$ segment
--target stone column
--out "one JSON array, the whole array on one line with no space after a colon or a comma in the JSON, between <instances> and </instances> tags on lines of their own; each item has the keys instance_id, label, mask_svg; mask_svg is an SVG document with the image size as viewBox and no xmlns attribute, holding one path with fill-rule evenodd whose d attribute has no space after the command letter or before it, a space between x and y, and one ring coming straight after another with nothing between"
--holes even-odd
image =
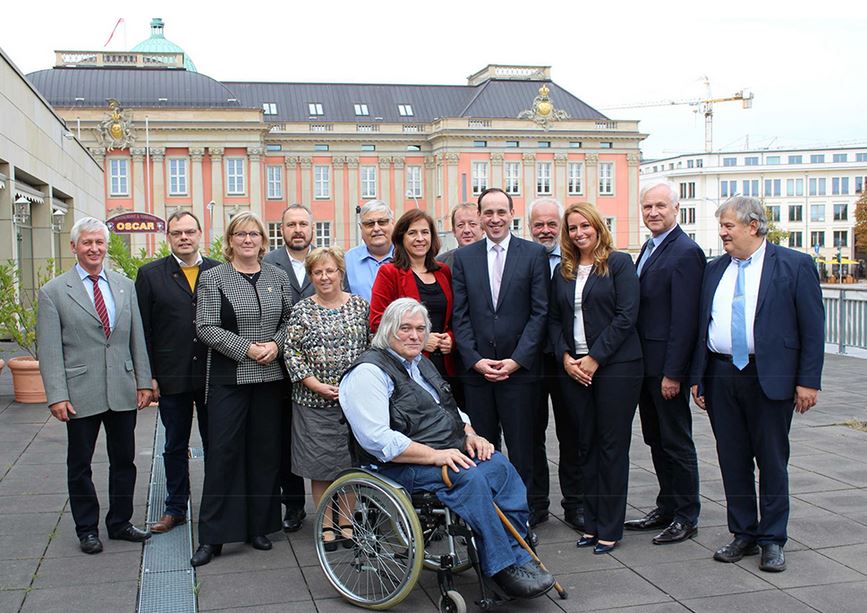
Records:
<instances>
[{"instance_id":1,"label":"stone column","mask_svg":"<svg viewBox=\"0 0 867 613\"><path fill-rule=\"evenodd\" d=\"M262 198L262 181L261 158L264 150L260 147L248 147L247 151L250 164L250 187L249 191L250 197L250 210L256 213L260 218L264 220L264 208Z\"/></svg>"},{"instance_id":2,"label":"stone column","mask_svg":"<svg viewBox=\"0 0 867 613\"><path fill-rule=\"evenodd\" d=\"M445 199L445 210L451 210L459 201L459 185L457 169L459 158L459 153L446 153L444 157L447 167L448 193L443 195Z\"/></svg>"},{"instance_id":3,"label":"stone column","mask_svg":"<svg viewBox=\"0 0 867 613\"><path fill-rule=\"evenodd\" d=\"M224 208L224 195L223 178L224 174L223 165L223 159L224 147L209 147L209 151L211 162L211 188L212 199L215 203L214 214L214 228L213 232L215 237L222 237L223 235L226 222L226 214Z\"/></svg>"},{"instance_id":4,"label":"stone column","mask_svg":"<svg viewBox=\"0 0 867 613\"><path fill-rule=\"evenodd\" d=\"M153 175L152 206L153 214L165 219L167 218L165 203L166 192L165 183L165 148L159 147L150 149L150 154L153 165Z\"/></svg>"},{"instance_id":5,"label":"stone column","mask_svg":"<svg viewBox=\"0 0 867 613\"><path fill-rule=\"evenodd\" d=\"M332 157L333 179L334 188L333 192L335 216L334 223L335 232L338 227L342 228L345 224L345 212L346 200L344 192L344 176L346 161L346 156L336 156Z\"/></svg>"},{"instance_id":6,"label":"stone column","mask_svg":"<svg viewBox=\"0 0 867 613\"><path fill-rule=\"evenodd\" d=\"M133 165L133 211L146 212L145 203L144 166L145 148L133 148L131 151ZM133 253L137 252L140 248L146 247L146 235L136 233L130 235L130 245Z\"/></svg>"},{"instance_id":7,"label":"stone column","mask_svg":"<svg viewBox=\"0 0 867 613\"><path fill-rule=\"evenodd\" d=\"M298 158L295 156L286 156L284 159L284 163L286 170L286 187L287 203L290 204L297 203L297 168Z\"/></svg>"},{"instance_id":8,"label":"stone column","mask_svg":"<svg viewBox=\"0 0 867 613\"><path fill-rule=\"evenodd\" d=\"M302 203L308 206L312 206L312 197L311 193L312 179L312 158L308 156L304 156L300 158L301 170Z\"/></svg>"},{"instance_id":9,"label":"stone column","mask_svg":"<svg viewBox=\"0 0 867 613\"><path fill-rule=\"evenodd\" d=\"M639 169L641 158L639 152L631 152L627 154L628 178L627 208L628 212L627 218L628 230L628 250L636 252L640 249L641 243L641 233L642 217L640 214L640 204L638 200L639 190Z\"/></svg>"},{"instance_id":10,"label":"stone column","mask_svg":"<svg viewBox=\"0 0 867 613\"><path fill-rule=\"evenodd\" d=\"M441 213L438 200L435 193L435 163L433 158L424 158L424 168L422 180L422 194L427 203L427 211L434 219L437 225L438 231L445 231L445 222Z\"/></svg>"},{"instance_id":11,"label":"stone column","mask_svg":"<svg viewBox=\"0 0 867 613\"><path fill-rule=\"evenodd\" d=\"M202 162L204 154L204 148L190 148L189 151L191 171L191 185L190 194L192 205L192 212L205 224L206 219L203 184L203 171ZM212 221L208 218L206 224L210 229ZM214 209L214 216L218 216L218 211Z\"/></svg>"},{"instance_id":12,"label":"stone column","mask_svg":"<svg viewBox=\"0 0 867 613\"><path fill-rule=\"evenodd\" d=\"M358 232L356 208L360 204L359 199L359 158L356 156L350 156L346 158L348 169L348 199L346 207L346 215L343 225L338 223L335 228L335 238L338 245L347 249L352 247L358 239Z\"/></svg>"},{"instance_id":13,"label":"stone column","mask_svg":"<svg viewBox=\"0 0 867 613\"><path fill-rule=\"evenodd\" d=\"M394 212L395 209L395 204L392 200L391 189L391 173L389 172L391 159L387 156L381 156L379 160L381 195L380 199L387 203L391 207Z\"/></svg>"},{"instance_id":14,"label":"stone column","mask_svg":"<svg viewBox=\"0 0 867 613\"><path fill-rule=\"evenodd\" d=\"M588 202L595 203L598 197L598 154L592 153L588 153L585 157L585 194Z\"/></svg>"},{"instance_id":15,"label":"stone column","mask_svg":"<svg viewBox=\"0 0 867 613\"><path fill-rule=\"evenodd\" d=\"M525 203L529 204L536 196L536 157L534 153L524 153L522 157L524 175L524 179L521 193L523 194Z\"/></svg>"},{"instance_id":16,"label":"stone column","mask_svg":"<svg viewBox=\"0 0 867 613\"><path fill-rule=\"evenodd\" d=\"M557 153L554 157L554 177L552 177L553 187L553 196L564 204L568 191L567 154Z\"/></svg>"},{"instance_id":17,"label":"stone column","mask_svg":"<svg viewBox=\"0 0 867 613\"><path fill-rule=\"evenodd\" d=\"M393 209L397 220L405 211L406 193L406 187L404 177L405 157L396 156L391 159L394 165L393 175L394 179L395 193L393 199Z\"/></svg>"}]
</instances>

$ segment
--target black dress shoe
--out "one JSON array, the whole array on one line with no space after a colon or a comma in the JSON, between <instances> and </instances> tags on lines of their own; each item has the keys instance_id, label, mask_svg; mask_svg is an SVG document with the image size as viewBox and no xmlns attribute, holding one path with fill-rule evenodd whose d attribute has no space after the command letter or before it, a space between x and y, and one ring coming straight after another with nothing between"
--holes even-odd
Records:
<instances>
[{"instance_id":1,"label":"black dress shoe","mask_svg":"<svg viewBox=\"0 0 867 613\"><path fill-rule=\"evenodd\" d=\"M548 521L549 517L549 509L531 509L529 516L529 524L531 528L536 526L541 523Z\"/></svg>"},{"instance_id":2,"label":"black dress shoe","mask_svg":"<svg viewBox=\"0 0 867 613\"><path fill-rule=\"evenodd\" d=\"M266 551L272 549L273 545L269 538L261 535L259 536L254 536L251 541L251 543L254 549Z\"/></svg>"},{"instance_id":3,"label":"black dress shoe","mask_svg":"<svg viewBox=\"0 0 867 613\"><path fill-rule=\"evenodd\" d=\"M299 530L302 526L303 520L306 516L306 511L302 508L287 508L284 515L282 523L282 529L286 532L294 532Z\"/></svg>"},{"instance_id":4,"label":"black dress shoe","mask_svg":"<svg viewBox=\"0 0 867 613\"><path fill-rule=\"evenodd\" d=\"M653 544L657 545L666 544L677 543L694 537L698 532L697 527L690 523L675 520L664 530L652 539Z\"/></svg>"},{"instance_id":5,"label":"black dress shoe","mask_svg":"<svg viewBox=\"0 0 867 613\"><path fill-rule=\"evenodd\" d=\"M102 543L96 534L89 534L80 538L80 545L81 551L87 554L97 554L103 551L103 545Z\"/></svg>"},{"instance_id":6,"label":"black dress shoe","mask_svg":"<svg viewBox=\"0 0 867 613\"><path fill-rule=\"evenodd\" d=\"M604 554L609 553L615 549L617 542L615 541L609 544L605 544L598 542L595 545L593 551L594 554Z\"/></svg>"},{"instance_id":7,"label":"black dress shoe","mask_svg":"<svg viewBox=\"0 0 867 613\"><path fill-rule=\"evenodd\" d=\"M111 540L122 540L137 543L143 542L151 537L151 533L148 531L140 529L129 523L125 528L113 534L108 535Z\"/></svg>"},{"instance_id":8,"label":"black dress shoe","mask_svg":"<svg viewBox=\"0 0 867 613\"><path fill-rule=\"evenodd\" d=\"M631 520L624 522L624 528L628 530L644 530L664 528L672 522L673 518L664 516L660 509L655 508L644 517L639 519Z\"/></svg>"},{"instance_id":9,"label":"black dress shoe","mask_svg":"<svg viewBox=\"0 0 867 613\"><path fill-rule=\"evenodd\" d=\"M581 548L595 546L597 542L597 537L593 536L590 537L586 536L582 536L576 543L576 547Z\"/></svg>"},{"instance_id":10,"label":"black dress shoe","mask_svg":"<svg viewBox=\"0 0 867 613\"><path fill-rule=\"evenodd\" d=\"M733 563L739 561L745 556L757 555L759 552L759 548L753 540L744 537L736 536L730 543L717 550L713 556L715 560L726 563Z\"/></svg>"},{"instance_id":11,"label":"black dress shoe","mask_svg":"<svg viewBox=\"0 0 867 613\"><path fill-rule=\"evenodd\" d=\"M578 508L579 509L569 509L564 511L564 519L565 523L574 529L580 531L584 531L584 515L582 509Z\"/></svg>"},{"instance_id":12,"label":"black dress shoe","mask_svg":"<svg viewBox=\"0 0 867 613\"><path fill-rule=\"evenodd\" d=\"M222 549L222 544L200 544L192 557L190 562L193 567L203 566L211 562L213 558L221 555Z\"/></svg>"},{"instance_id":13,"label":"black dress shoe","mask_svg":"<svg viewBox=\"0 0 867 613\"><path fill-rule=\"evenodd\" d=\"M761 546L762 553L761 557L761 561L759 566L760 570L767 572L781 572L786 570L786 566L785 557L782 545L772 543Z\"/></svg>"},{"instance_id":14,"label":"black dress shoe","mask_svg":"<svg viewBox=\"0 0 867 613\"><path fill-rule=\"evenodd\" d=\"M528 599L543 595L553 586L553 577L548 573L539 569L530 569L525 566L510 565L496 573L492 579L507 597Z\"/></svg>"}]
</instances>

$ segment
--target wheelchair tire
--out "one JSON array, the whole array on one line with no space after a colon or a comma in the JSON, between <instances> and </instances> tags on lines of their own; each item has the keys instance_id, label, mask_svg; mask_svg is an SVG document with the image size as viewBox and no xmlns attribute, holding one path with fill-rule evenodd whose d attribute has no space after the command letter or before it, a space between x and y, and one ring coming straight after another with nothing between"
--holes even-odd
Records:
<instances>
[{"instance_id":1,"label":"wheelchair tire","mask_svg":"<svg viewBox=\"0 0 867 613\"><path fill-rule=\"evenodd\" d=\"M317 510L314 532L318 559L327 579L343 598L355 605L374 610L388 609L403 601L414 588L421 570L424 556L422 528L409 497L403 489L389 480L364 471L350 471L342 474L331 484L324 494ZM349 501L352 510L349 515L342 510L338 511L338 524L352 526L353 536L344 542L344 546L326 550L325 543L321 537L325 514L331 512L338 495Z\"/></svg>"},{"instance_id":2,"label":"wheelchair tire","mask_svg":"<svg viewBox=\"0 0 867 613\"><path fill-rule=\"evenodd\" d=\"M454 590L449 590L446 594L441 596L439 602L439 609L440 613L466 613L467 609L465 600L460 593Z\"/></svg>"}]
</instances>

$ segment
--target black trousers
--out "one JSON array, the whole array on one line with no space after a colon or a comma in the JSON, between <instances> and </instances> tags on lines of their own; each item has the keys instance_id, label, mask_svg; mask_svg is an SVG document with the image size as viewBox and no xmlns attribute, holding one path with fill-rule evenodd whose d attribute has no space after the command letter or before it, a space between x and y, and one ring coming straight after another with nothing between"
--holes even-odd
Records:
<instances>
[{"instance_id":1,"label":"black trousers","mask_svg":"<svg viewBox=\"0 0 867 613\"><path fill-rule=\"evenodd\" d=\"M177 394L161 394L159 401L159 414L165 429L165 443L163 456L166 478L167 495L165 502L165 513L177 517L186 516L187 503L190 495L189 462L189 444L195 406L199 431L206 456L208 443L207 409L205 403L205 389Z\"/></svg>"},{"instance_id":2,"label":"black trousers","mask_svg":"<svg viewBox=\"0 0 867 613\"><path fill-rule=\"evenodd\" d=\"M549 510L550 479L546 449L546 434L549 418L549 396L554 415L556 434L559 446L558 478L563 497L561 503L564 510L574 510L583 504L582 480L577 437L578 426L563 398L561 378L566 377L561 362L555 359L553 354L542 354L542 377L538 390L538 403L535 415L533 442L533 467L532 478L527 497L532 510Z\"/></svg>"},{"instance_id":3,"label":"black trousers","mask_svg":"<svg viewBox=\"0 0 867 613\"><path fill-rule=\"evenodd\" d=\"M281 436L280 479L281 503L288 509L304 509L305 501L304 479L292 473L291 457L292 445L292 405L291 386L287 384L289 391L285 394L285 387L280 420Z\"/></svg>"},{"instance_id":4,"label":"black trousers","mask_svg":"<svg viewBox=\"0 0 867 613\"><path fill-rule=\"evenodd\" d=\"M754 360L740 371L730 363L710 358L704 380L706 405L717 444L717 451L726 495L728 527L732 534L755 540L761 545L774 543L784 545L787 540L787 526L789 511L789 497L787 465L789 458L789 431L793 415L793 399L773 400L766 397L760 386ZM755 484L755 466L759 468L759 504L757 510Z\"/></svg>"},{"instance_id":5,"label":"black trousers","mask_svg":"<svg viewBox=\"0 0 867 613\"><path fill-rule=\"evenodd\" d=\"M280 421L284 384L283 380L274 382L242 385L211 385L208 392L209 428L209 451L206 459L205 474L199 520L199 544L217 544L249 541L253 537L278 531L281 525L279 493L280 441Z\"/></svg>"},{"instance_id":6,"label":"black trousers","mask_svg":"<svg viewBox=\"0 0 867 613\"><path fill-rule=\"evenodd\" d=\"M480 384L475 381L464 386L466 401L465 412L470 416L474 430L491 442L500 450L500 434L501 428L508 450L508 457L520 476L524 484L528 489L532 478L533 446L533 426L538 399L538 381L526 382L519 379L493 383L487 382Z\"/></svg>"},{"instance_id":7,"label":"black trousers","mask_svg":"<svg viewBox=\"0 0 867 613\"><path fill-rule=\"evenodd\" d=\"M105 428L107 453L109 461L109 508L105 521L109 535L113 535L129 525L133 510L133 499L136 476L135 455L135 430L137 411L107 411L97 415L73 419L67 422L68 447L67 452L67 476L71 510L79 538L92 534L98 534L99 512L99 503L92 479L91 463L101 424Z\"/></svg>"},{"instance_id":8,"label":"black trousers","mask_svg":"<svg viewBox=\"0 0 867 613\"><path fill-rule=\"evenodd\" d=\"M594 375L592 386L586 387L568 376L563 378L563 393L578 423L577 435L582 462L585 532L605 541L622 539L626 508L629 468L629 453L633 420L638 402L643 375L642 360L600 366Z\"/></svg>"},{"instance_id":9,"label":"black trousers","mask_svg":"<svg viewBox=\"0 0 867 613\"><path fill-rule=\"evenodd\" d=\"M644 441L650 448L652 460L660 488L656 504L665 517L697 524L700 510L698 463L692 433L692 418L689 404L688 387L685 383L681 385L680 393L670 400L663 399L661 391L662 376L644 377L639 404L639 411Z\"/></svg>"}]
</instances>

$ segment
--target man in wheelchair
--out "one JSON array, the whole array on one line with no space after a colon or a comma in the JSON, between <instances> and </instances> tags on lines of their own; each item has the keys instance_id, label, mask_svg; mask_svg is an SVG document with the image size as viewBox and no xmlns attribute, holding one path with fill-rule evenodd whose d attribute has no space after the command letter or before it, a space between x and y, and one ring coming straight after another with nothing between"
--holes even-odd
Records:
<instances>
[{"instance_id":1,"label":"man in wheelchair","mask_svg":"<svg viewBox=\"0 0 867 613\"><path fill-rule=\"evenodd\" d=\"M430 330L427 309L413 298L395 300L386 310L370 349L357 359L344 376L339 387L340 404L363 454L362 464L378 464L379 472L400 484L409 492L424 491L435 493L438 499L467 523L476 535L482 572L493 580L506 595L513 598L533 598L546 593L554 584L554 578L539 566L508 532L496 513L495 503L519 533L526 533L529 513L524 483L509 461L488 441L475 433L466 414L458 409L449 385L422 352ZM451 487L447 487L443 479L442 466L447 466Z\"/></svg>"}]
</instances>

